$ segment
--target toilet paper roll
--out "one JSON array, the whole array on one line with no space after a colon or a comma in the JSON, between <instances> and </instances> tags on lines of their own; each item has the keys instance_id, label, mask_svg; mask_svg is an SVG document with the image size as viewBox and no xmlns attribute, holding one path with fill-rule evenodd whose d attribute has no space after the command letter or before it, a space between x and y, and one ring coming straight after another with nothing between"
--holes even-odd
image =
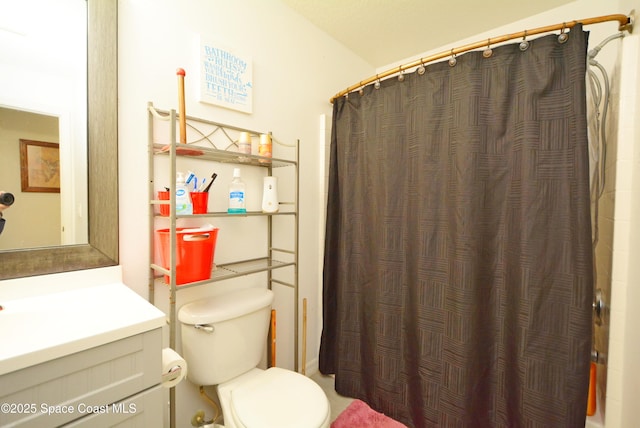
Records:
<instances>
[{"instance_id":1,"label":"toilet paper roll","mask_svg":"<svg viewBox=\"0 0 640 428\"><path fill-rule=\"evenodd\" d=\"M166 388L170 388L176 385L186 377L187 373L187 363L177 352L170 348L164 348L162 351L162 386Z\"/></svg>"}]
</instances>

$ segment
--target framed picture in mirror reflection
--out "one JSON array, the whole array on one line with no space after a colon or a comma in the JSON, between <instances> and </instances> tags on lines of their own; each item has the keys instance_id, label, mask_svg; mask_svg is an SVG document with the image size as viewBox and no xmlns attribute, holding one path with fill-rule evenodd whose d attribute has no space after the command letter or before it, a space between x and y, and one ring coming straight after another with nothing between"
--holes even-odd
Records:
<instances>
[{"instance_id":1,"label":"framed picture in mirror reflection","mask_svg":"<svg viewBox=\"0 0 640 428\"><path fill-rule=\"evenodd\" d=\"M22 192L35 192L60 193L60 173L59 144L55 143L20 139L20 162L21 184Z\"/></svg>"}]
</instances>

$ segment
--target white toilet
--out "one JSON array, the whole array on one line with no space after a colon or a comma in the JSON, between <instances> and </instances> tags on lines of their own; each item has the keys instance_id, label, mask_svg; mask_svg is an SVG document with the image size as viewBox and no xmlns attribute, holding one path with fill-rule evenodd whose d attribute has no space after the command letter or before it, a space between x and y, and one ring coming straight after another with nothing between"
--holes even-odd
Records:
<instances>
[{"instance_id":1,"label":"white toilet","mask_svg":"<svg viewBox=\"0 0 640 428\"><path fill-rule=\"evenodd\" d=\"M225 428L329 428L331 414L327 397L317 384L305 376L292 371L274 367L266 370L257 369L266 347L273 292L267 289L250 288L188 303L180 308L178 316L181 323L182 341L182 352L189 368L187 377L193 383L200 385L216 385L224 419Z\"/></svg>"}]
</instances>

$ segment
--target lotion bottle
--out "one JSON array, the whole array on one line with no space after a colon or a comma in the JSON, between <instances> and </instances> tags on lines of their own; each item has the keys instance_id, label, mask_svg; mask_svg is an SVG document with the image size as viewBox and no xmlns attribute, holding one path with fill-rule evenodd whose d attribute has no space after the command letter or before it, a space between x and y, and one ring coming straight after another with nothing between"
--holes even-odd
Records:
<instances>
[{"instance_id":1,"label":"lotion bottle","mask_svg":"<svg viewBox=\"0 0 640 428\"><path fill-rule=\"evenodd\" d=\"M229 197L228 214L242 214L246 213L245 196L245 183L241 179L240 168L234 168L233 175L233 179L229 186Z\"/></svg>"},{"instance_id":2,"label":"lotion bottle","mask_svg":"<svg viewBox=\"0 0 640 428\"><path fill-rule=\"evenodd\" d=\"M189 192L186 185L184 175L181 171L176 174L176 214L179 215L192 214L193 212L192 205Z\"/></svg>"}]
</instances>

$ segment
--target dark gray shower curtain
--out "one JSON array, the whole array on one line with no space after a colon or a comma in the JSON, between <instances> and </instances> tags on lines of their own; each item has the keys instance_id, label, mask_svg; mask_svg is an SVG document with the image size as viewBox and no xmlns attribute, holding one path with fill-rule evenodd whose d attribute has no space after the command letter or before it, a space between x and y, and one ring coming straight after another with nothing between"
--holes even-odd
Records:
<instances>
[{"instance_id":1,"label":"dark gray shower curtain","mask_svg":"<svg viewBox=\"0 0 640 428\"><path fill-rule=\"evenodd\" d=\"M494 48L490 59L475 51L459 56L453 68L446 62L429 65L425 74L408 73L403 81L389 79L334 102L324 268L324 321L320 353L320 371L335 374L336 391L357 398L411 427L584 427L591 343L592 260L585 97L585 63L588 34L578 24L563 45L554 34L534 39L523 52L517 43Z\"/></svg>"}]
</instances>

